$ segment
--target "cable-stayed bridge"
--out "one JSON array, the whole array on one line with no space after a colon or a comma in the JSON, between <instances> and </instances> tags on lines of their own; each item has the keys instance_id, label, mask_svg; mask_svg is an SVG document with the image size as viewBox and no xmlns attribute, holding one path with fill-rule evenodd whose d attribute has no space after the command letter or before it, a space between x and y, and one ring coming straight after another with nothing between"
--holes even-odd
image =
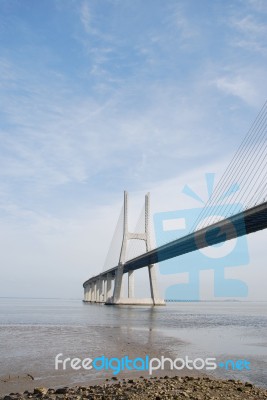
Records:
<instances>
[{"instance_id":1,"label":"cable-stayed bridge","mask_svg":"<svg viewBox=\"0 0 267 400\"><path fill-rule=\"evenodd\" d=\"M266 102L257 117L231 161L211 196L194 223L189 234L171 241L155 248L151 247L150 222L150 199L148 193L145 198L145 204L134 232L130 232L128 228L128 195L124 191L124 204L115 231L103 270L99 275L92 277L83 283L84 291L84 301L111 304L140 304L163 305L164 301L159 298L157 285L155 264L169 259L261 230L267 228L267 106ZM137 299L134 295L134 271L144 267L148 269L151 296L147 299ZM128 297L123 296L123 274L128 274ZM223 219L218 220L218 215L224 215ZM210 209L214 209L211 216Z\"/></svg>"}]
</instances>

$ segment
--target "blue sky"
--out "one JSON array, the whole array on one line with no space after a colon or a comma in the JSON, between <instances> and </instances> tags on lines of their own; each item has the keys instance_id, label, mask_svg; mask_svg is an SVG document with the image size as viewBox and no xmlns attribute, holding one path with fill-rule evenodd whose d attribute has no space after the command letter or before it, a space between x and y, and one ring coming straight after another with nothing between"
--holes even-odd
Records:
<instances>
[{"instance_id":1,"label":"blue sky","mask_svg":"<svg viewBox=\"0 0 267 400\"><path fill-rule=\"evenodd\" d=\"M267 4L265 0L219 1L107 0L44 0L0 0L0 214L1 222L0 235L4 249L0 261L1 275L0 292L4 295L36 295L38 282L43 282L41 295L57 295L56 285L50 283L63 278L69 293L79 297L80 284L88 275L102 269L103 258L118 212L124 188L141 197L145 191L156 189L160 198L166 198L168 182L184 184L206 172L222 172L266 99L267 23ZM168 203L155 199L159 209L169 207ZM177 188L170 196L178 196ZM59 295L64 296L65 290L60 290ZM15 274L22 284L14 280Z\"/></svg>"}]
</instances>

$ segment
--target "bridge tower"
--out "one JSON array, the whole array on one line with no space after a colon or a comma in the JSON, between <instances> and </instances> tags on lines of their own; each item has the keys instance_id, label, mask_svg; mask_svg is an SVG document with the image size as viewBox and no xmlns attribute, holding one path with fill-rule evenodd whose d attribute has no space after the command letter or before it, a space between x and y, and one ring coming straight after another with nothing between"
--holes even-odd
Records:
<instances>
[{"instance_id":1,"label":"bridge tower","mask_svg":"<svg viewBox=\"0 0 267 400\"><path fill-rule=\"evenodd\" d=\"M124 266L126 262L126 258L128 243L131 240L141 240L145 242L146 253L151 250L150 229L150 195L148 192L145 197L145 212L144 216L145 220L145 232L130 232L128 228L128 193L124 191L123 227L123 236L121 249L119 259L118 267L115 275L114 290L112 298L108 299L107 300L106 304L143 304L160 305L165 304L163 300L159 298L156 275L156 268L154 264L147 265L149 277L150 291L151 298L147 299L138 299L134 297L134 271L128 271L128 298L123 297L122 290L123 292L123 276Z\"/></svg>"},{"instance_id":2,"label":"bridge tower","mask_svg":"<svg viewBox=\"0 0 267 400\"><path fill-rule=\"evenodd\" d=\"M148 265L144 268L148 268L150 291L150 298L136 298L134 292L134 270L130 269L125 272L125 265L127 261L127 252L128 242L131 240L139 240L145 242L145 253L151 251L150 230L150 197L149 192L145 197L145 210L143 218L144 218L144 232L130 232L128 228L128 195L126 191L124 193L124 199L122 221L122 241L119 256L118 265L115 269L113 264L111 269L107 269L98 275L90 278L83 284L84 290L84 302L93 303L102 303L110 305L165 305L164 300L159 298L156 276L156 268L154 264ZM126 298L123 294L123 274L128 273L128 294Z\"/></svg>"}]
</instances>

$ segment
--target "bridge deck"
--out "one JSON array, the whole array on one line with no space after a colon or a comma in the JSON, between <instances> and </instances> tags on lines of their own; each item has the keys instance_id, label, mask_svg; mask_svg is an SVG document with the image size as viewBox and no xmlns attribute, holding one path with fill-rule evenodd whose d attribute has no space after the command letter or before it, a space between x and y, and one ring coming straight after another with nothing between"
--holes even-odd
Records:
<instances>
[{"instance_id":1,"label":"bridge deck","mask_svg":"<svg viewBox=\"0 0 267 400\"><path fill-rule=\"evenodd\" d=\"M264 229L267 227L267 202L262 203L262 204L246 210L222 221L216 223L197 231L163 245L126 262L124 266L124 273L134 270L169 259L203 248L229 240ZM113 267L99 275L104 275L108 272L115 274L117 267ZM84 283L85 286L89 280Z\"/></svg>"}]
</instances>

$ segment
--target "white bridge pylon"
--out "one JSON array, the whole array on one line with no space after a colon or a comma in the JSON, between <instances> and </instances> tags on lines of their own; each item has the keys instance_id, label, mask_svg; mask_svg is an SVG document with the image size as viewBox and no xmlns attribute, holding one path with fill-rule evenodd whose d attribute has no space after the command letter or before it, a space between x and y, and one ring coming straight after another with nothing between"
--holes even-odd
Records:
<instances>
[{"instance_id":1,"label":"white bridge pylon","mask_svg":"<svg viewBox=\"0 0 267 400\"><path fill-rule=\"evenodd\" d=\"M123 218L123 238L117 267L106 271L89 279L83 284L84 290L84 301L92 303L103 303L109 305L165 305L164 300L159 298L156 275L156 266L153 264L147 266L149 275L150 293L150 298L136 298L134 295L134 270L127 271L128 277L128 297L123 297L123 281L124 267L126 262L126 258L128 243L131 240L141 240L145 242L146 253L151 250L150 231L150 193L146 194L145 199L145 213L144 217L145 221L145 227L144 232L129 232L128 225L128 194L125 190L124 195Z\"/></svg>"}]
</instances>

